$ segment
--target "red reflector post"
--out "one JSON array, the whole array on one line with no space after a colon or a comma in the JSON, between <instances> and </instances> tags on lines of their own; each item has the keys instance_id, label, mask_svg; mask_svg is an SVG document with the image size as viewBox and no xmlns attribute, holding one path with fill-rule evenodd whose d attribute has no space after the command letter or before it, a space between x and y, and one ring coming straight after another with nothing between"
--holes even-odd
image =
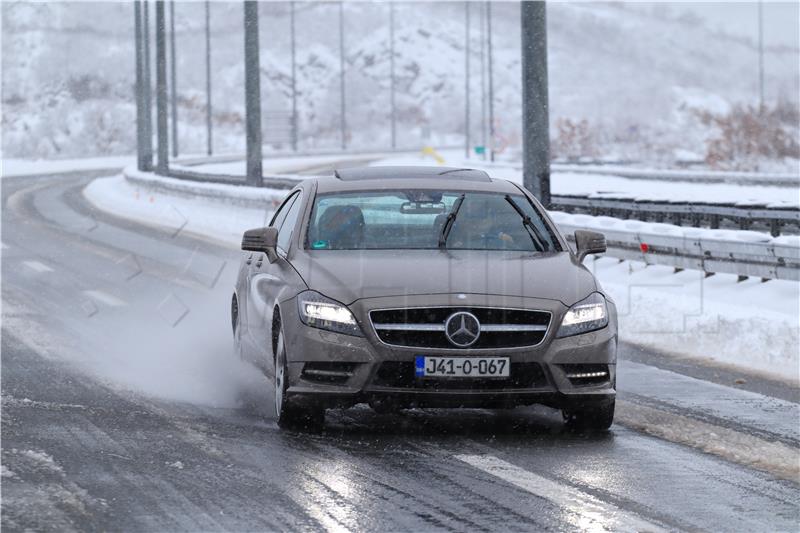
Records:
<instances>
[{"instance_id":1,"label":"red reflector post","mask_svg":"<svg viewBox=\"0 0 800 533\"><path fill-rule=\"evenodd\" d=\"M649 245L645 243L641 243L640 246L640 248L643 253L647 253L649 250Z\"/></svg>"}]
</instances>

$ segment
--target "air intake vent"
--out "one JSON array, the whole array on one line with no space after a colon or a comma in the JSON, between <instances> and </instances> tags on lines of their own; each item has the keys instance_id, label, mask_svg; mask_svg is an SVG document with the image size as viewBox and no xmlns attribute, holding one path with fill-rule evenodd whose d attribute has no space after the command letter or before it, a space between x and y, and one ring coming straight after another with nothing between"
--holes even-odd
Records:
<instances>
[{"instance_id":1,"label":"air intake vent","mask_svg":"<svg viewBox=\"0 0 800 533\"><path fill-rule=\"evenodd\" d=\"M305 364L301 375L302 379L316 383L337 384L343 384L352 376L358 363L332 362L311 362Z\"/></svg>"}]
</instances>

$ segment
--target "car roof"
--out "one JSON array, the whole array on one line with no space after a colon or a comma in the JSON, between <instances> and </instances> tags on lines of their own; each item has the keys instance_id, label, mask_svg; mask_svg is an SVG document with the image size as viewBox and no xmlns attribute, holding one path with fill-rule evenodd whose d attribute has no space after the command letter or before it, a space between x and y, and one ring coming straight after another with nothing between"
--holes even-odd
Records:
<instances>
[{"instance_id":1,"label":"car roof","mask_svg":"<svg viewBox=\"0 0 800 533\"><path fill-rule=\"evenodd\" d=\"M334 176L343 181L355 181L381 179L452 179L488 182L492 180L485 171L466 168L438 167L410 166L376 166L374 167L363 167L340 169L334 170Z\"/></svg>"},{"instance_id":2,"label":"car roof","mask_svg":"<svg viewBox=\"0 0 800 533\"><path fill-rule=\"evenodd\" d=\"M325 177L317 178L318 192L325 193L343 191L351 191L393 189L431 189L519 193L518 189L508 181L492 179L485 171L465 168L405 166L377 166L340 169L336 170L333 177Z\"/></svg>"}]
</instances>

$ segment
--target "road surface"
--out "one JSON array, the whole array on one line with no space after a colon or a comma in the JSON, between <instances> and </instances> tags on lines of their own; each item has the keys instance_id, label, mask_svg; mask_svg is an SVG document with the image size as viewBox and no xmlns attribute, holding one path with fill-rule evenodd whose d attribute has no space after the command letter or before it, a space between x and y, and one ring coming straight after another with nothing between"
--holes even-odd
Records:
<instances>
[{"instance_id":1,"label":"road surface","mask_svg":"<svg viewBox=\"0 0 800 533\"><path fill-rule=\"evenodd\" d=\"M566 432L557 412L542 407L507 410L413 410L396 415L379 415L366 408L329 412L323 433L281 432L272 420L271 390L265 378L233 357L228 306L240 252L179 231L147 227L96 211L81 196L91 173L4 179L2 190L2 521L3 531L44 530L198 531L203 530L529 531L626 530L796 531L800 518L800 493L797 481L800 412L796 388L748 375L745 383L733 384L740 375L721 368L703 367L623 345L620 353L618 421L609 433L596 435Z\"/></svg>"}]
</instances>

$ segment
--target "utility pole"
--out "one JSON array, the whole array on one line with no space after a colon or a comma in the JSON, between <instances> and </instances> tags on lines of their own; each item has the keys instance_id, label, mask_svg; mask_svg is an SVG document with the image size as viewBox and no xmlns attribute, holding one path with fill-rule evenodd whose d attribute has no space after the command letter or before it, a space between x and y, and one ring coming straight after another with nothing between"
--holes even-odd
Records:
<instances>
[{"instance_id":1,"label":"utility pole","mask_svg":"<svg viewBox=\"0 0 800 533\"><path fill-rule=\"evenodd\" d=\"M495 162L495 135L494 112L493 59L492 34L492 3L487 1L487 21L488 43L488 71L489 92L488 96L489 100L489 132L490 154L490 161Z\"/></svg>"},{"instance_id":2,"label":"utility pole","mask_svg":"<svg viewBox=\"0 0 800 533\"><path fill-rule=\"evenodd\" d=\"M258 22L258 3L254 0L245 0L244 5L245 89L246 123L247 157L247 167L246 184L253 186L263 186L262 169L262 142L261 119L260 90L259 30Z\"/></svg>"},{"instance_id":3,"label":"utility pole","mask_svg":"<svg viewBox=\"0 0 800 533\"><path fill-rule=\"evenodd\" d=\"M135 67L136 81L135 85L136 107L137 154L137 168L141 171L145 170L146 165L144 157L144 124L143 126L144 104L143 67L143 48L141 2L140 0L134 0L135 38Z\"/></svg>"},{"instance_id":4,"label":"utility pole","mask_svg":"<svg viewBox=\"0 0 800 533\"><path fill-rule=\"evenodd\" d=\"M170 63L171 117L172 151L172 155L174 158L178 156L178 136L177 113L177 98L176 75L175 23L175 0L170 0Z\"/></svg>"},{"instance_id":5,"label":"utility pole","mask_svg":"<svg viewBox=\"0 0 800 533\"><path fill-rule=\"evenodd\" d=\"M523 136L523 184L542 204L546 209L550 207L551 196L550 191L550 164L548 86L546 16L546 5L544 1L521 2L522 88L523 122L522 126Z\"/></svg>"},{"instance_id":6,"label":"utility pole","mask_svg":"<svg viewBox=\"0 0 800 533\"><path fill-rule=\"evenodd\" d=\"M212 125L212 96L211 73L211 49L210 26L210 0L205 0L205 27L206 49L205 65L206 69L206 83L207 103L206 116L207 138L207 155L212 155L213 148Z\"/></svg>"},{"instance_id":7,"label":"utility pole","mask_svg":"<svg viewBox=\"0 0 800 533\"><path fill-rule=\"evenodd\" d=\"M468 160L470 156L470 72L470 2L466 0L465 5L465 156Z\"/></svg>"},{"instance_id":8,"label":"utility pole","mask_svg":"<svg viewBox=\"0 0 800 533\"><path fill-rule=\"evenodd\" d=\"M758 35L759 57L759 113L763 113L765 104L764 97L764 57L763 34L763 0L758 0Z\"/></svg>"},{"instance_id":9,"label":"utility pole","mask_svg":"<svg viewBox=\"0 0 800 533\"><path fill-rule=\"evenodd\" d=\"M152 97L150 46L149 0L142 3L143 17L142 16L143 25L143 65L142 63L143 73L142 77L143 83L143 136L145 140L143 154L144 170L149 171L153 169L153 150Z\"/></svg>"},{"instance_id":10,"label":"utility pole","mask_svg":"<svg viewBox=\"0 0 800 533\"><path fill-rule=\"evenodd\" d=\"M480 60L481 70L480 74L481 94L481 144L483 148L482 159L486 159L487 138L486 133L486 123L487 119L486 106L486 80L485 41L485 13L486 3L481 3L479 13L480 33L479 37L480 41Z\"/></svg>"},{"instance_id":11,"label":"utility pole","mask_svg":"<svg viewBox=\"0 0 800 533\"><path fill-rule=\"evenodd\" d=\"M168 159L169 142L168 135L168 126L166 55L166 28L164 0L157 0L156 5L156 96L157 142L157 174L167 175L169 166Z\"/></svg>"},{"instance_id":12,"label":"utility pole","mask_svg":"<svg viewBox=\"0 0 800 533\"><path fill-rule=\"evenodd\" d=\"M395 61L395 4L392 0L390 7L390 89L391 126L391 148L396 150L396 102L395 98L396 84Z\"/></svg>"},{"instance_id":13,"label":"utility pole","mask_svg":"<svg viewBox=\"0 0 800 533\"><path fill-rule=\"evenodd\" d=\"M341 142L342 150L346 150L346 113L345 78L345 62L344 39L344 23L343 2L339 2L339 31L340 63L340 102Z\"/></svg>"},{"instance_id":14,"label":"utility pole","mask_svg":"<svg viewBox=\"0 0 800 533\"><path fill-rule=\"evenodd\" d=\"M292 105L292 150L296 152L298 148L298 126L297 103L296 76L296 44L295 21L295 1L290 2L290 24L291 58L291 83Z\"/></svg>"}]
</instances>

